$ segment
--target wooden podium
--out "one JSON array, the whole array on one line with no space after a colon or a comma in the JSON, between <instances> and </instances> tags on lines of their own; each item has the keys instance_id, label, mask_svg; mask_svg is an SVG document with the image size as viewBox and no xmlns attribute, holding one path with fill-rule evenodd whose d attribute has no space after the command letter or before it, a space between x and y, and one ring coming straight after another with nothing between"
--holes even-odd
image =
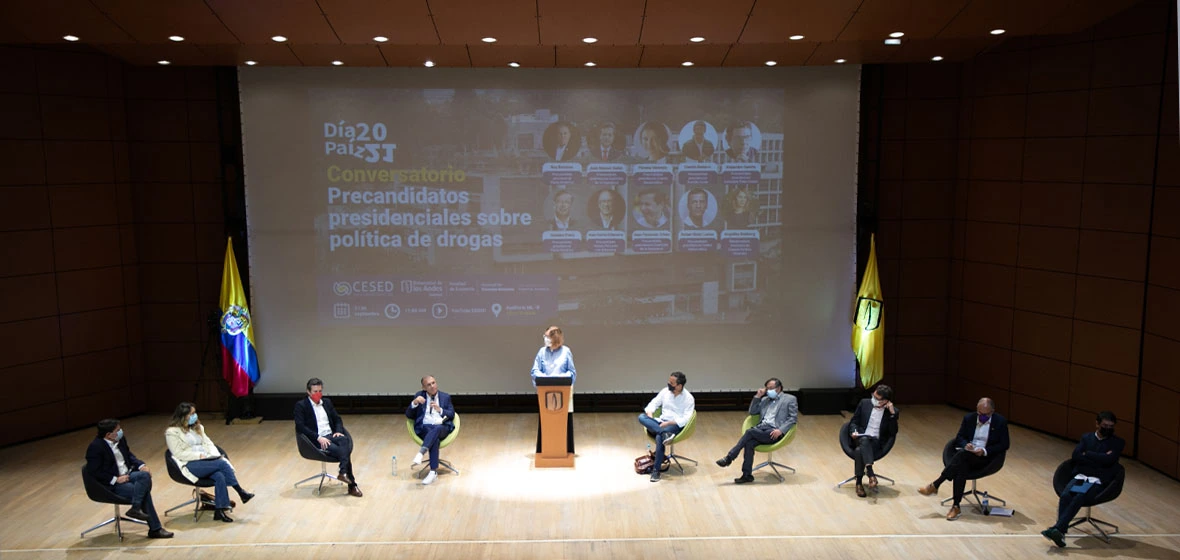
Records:
<instances>
[{"instance_id":1,"label":"wooden podium","mask_svg":"<svg viewBox=\"0 0 1180 560\"><path fill-rule=\"evenodd\" d=\"M535 468L575 467L574 454L566 452L567 442L567 428L569 405L571 394L572 378L567 376L555 377L543 377L537 376L536 380L540 417L541 439L541 452L535 455Z\"/></svg>"}]
</instances>

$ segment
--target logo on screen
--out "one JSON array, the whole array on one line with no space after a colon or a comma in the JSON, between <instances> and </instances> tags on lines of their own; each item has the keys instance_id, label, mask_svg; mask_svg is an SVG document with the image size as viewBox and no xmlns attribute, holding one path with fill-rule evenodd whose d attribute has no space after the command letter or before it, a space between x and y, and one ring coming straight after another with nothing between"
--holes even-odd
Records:
<instances>
[{"instance_id":1,"label":"logo on screen","mask_svg":"<svg viewBox=\"0 0 1180 560\"><path fill-rule=\"evenodd\" d=\"M351 315L351 308L350 304L346 303L336 303L333 307L333 317L337 319L348 319Z\"/></svg>"},{"instance_id":2,"label":"logo on screen","mask_svg":"<svg viewBox=\"0 0 1180 560\"><path fill-rule=\"evenodd\" d=\"M414 282L411 280L401 280L401 289L402 293L413 293Z\"/></svg>"},{"instance_id":3,"label":"logo on screen","mask_svg":"<svg viewBox=\"0 0 1180 560\"><path fill-rule=\"evenodd\" d=\"M397 319L400 315L401 311L400 306L394 303L391 303L384 307L384 313L387 318L392 319Z\"/></svg>"},{"instance_id":4,"label":"logo on screen","mask_svg":"<svg viewBox=\"0 0 1180 560\"><path fill-rule=\"evenodd\" d=\"M351 294L352 290L351 285L346 282L335 282L333 285L333 292L338 296L347 296Z\"/></svg>"},{"instance_id":5,"label":"logo on screen","mask_svg":"<svg viewBox=\"0 0 1180 560\"><path fill-rule=\"evenodd\" d=\"M561 392L553 391L545 393L545 397L546 409L552 411L558 411L564 408L562 394Z\"/></svg>"},{"instance_id":6,"label":"logo on screen","mask_svg":"<svg viewBox=\"0 0 1180 560\"><path fill-rule=\"evenodd\" d=\"M447 317L448 313L448 308L446 304L440 303L435 303L432 307L432 316L436 319L442 319Z\"/></svg>"}]
</instances>

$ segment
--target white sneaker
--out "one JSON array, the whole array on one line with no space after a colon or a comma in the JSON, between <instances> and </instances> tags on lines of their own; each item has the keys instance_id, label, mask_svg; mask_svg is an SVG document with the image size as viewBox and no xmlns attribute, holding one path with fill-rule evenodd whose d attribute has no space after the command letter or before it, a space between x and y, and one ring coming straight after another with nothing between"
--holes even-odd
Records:
<instances>
[{"instance_id":1,"label":"white sneaker","mask_svg":"<svg viewBox=\"0 0 1180 560\"><path fill-rule=\"evenodd\" d=\"M414 457L411 463L411 466L416 466L422 463L424 458L422 452L418 452Z\"/></svg>"},{"instance_id":2,"label":"white sneaker","mask_svg":"<svg viewBox=\"0 0 1180 560\"><path fill-rule=\"evenodd\" d=\"M437 476L436 471L430 471L427 475L422 482L423 485L427 485L432 484L435 480Z\"/></svg>"}]
</instances>

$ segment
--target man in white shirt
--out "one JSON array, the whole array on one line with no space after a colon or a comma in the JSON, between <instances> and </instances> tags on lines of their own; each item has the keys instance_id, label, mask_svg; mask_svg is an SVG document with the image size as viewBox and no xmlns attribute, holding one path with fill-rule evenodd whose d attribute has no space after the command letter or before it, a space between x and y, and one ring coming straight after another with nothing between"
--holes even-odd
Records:
<instances>
[{"instance_id":1,"label":"man in white shirt","mask_svg":"<svg viewBox=\"0 0 1180 560\"><path fill-rule=\"evenodd\" d=\"M876 457L881 452L883 444L897 435L899 412L892 403L893 389L887 385L878 384L870 398L864 399L859 403L849 423L850 436L853 442L854 473L856 478L856 495L863 498L867 496L863 483L863 479L867 472L870 489L875 489L879 483L872 467Z\"/></svg>"},{"instance_id":2,"label":"man in white shirt","mask_svg":"<svg viewBox=\"0 0 1180 560\"><path fill-rule=\"evenodd\" d=\"M323 395L323 382L317 378L310 378L307 383L307 397L296 402L294 410L295 425L297 433L305 436L319 447L324 454L338 461L340 465L338 479L347 484L349 494L358 498L363 496L355 477L352 466L351 457L354 442L346 431L342 420L336 411L330 399Z\"/></svg>"},{"instance_id":3,"label":"man in white shirt","mask_svg":"<svg viewBox=\"0 0 1180 560\"><path fill-rule=\"evenodd\" d=\"M414 431L423 441L411 464L413 467L422 463L425 454L429 454L429 471L421 484L428 485L435 481L439 464L440 442L448 436L454 429L453 421L455 414L450 395L438 390L437 382L433 376L426 376L421 379L422 391L417 392L405 412L406 418L414 419Z\"/></svg>"},{"instance_id":4,"label":"man in white shirt","mask_svg":"<svg viewBox=\"0 0 1180 560\"><path fill-rule=\"evenodd\" d=\"M131 507L126 511L125 516L147 523L149 529L148 538L171 538L174 534L164 529L155 510L151 496L152 480L148 466L131 452L119 421L115 419L104 419L97 424L97 436L89 445L86 454L86 474L107 487L113 492L131 502Z\"/></svg>"},{"instance_id":5,"label":"man in white shirt","mask_svg":"<svg viewBox=\"0 0 1180 560\"><path fill-rule=\"evenodd\" d=\"M674 372L669 375L667 386L661 389L645 408L643 413L639 415L639 421L650 433L654 434L656 441L655 461L650 480L657 483L660 479L660 467L663 463L665 452L665 444L682 431L695 412L695 398L685 389L686 377L682 372ZM654 416L659 409L659 417Z\"/></svg>"},{"instance_id":6,"label":"man in white shirt","mask_svg":"<svg viewBox=\"0 0 1180 560\"><path fill-rule=\"evenodd\" d=\"M971 472L981 470L993 461L1000 460L1009 448L1009 436L1007 422L1004 417L996 413L992 399L983 396L977 403L976 412L965 415L956 436L954 445L957 451L940 475L934 482L919 489L921 495L936 495L941 483L948 480L953 482L953 503L946 516L947 521L956 520L961 514L960 503L964 493L967 475Z\"/></svg>"}]
</instances>

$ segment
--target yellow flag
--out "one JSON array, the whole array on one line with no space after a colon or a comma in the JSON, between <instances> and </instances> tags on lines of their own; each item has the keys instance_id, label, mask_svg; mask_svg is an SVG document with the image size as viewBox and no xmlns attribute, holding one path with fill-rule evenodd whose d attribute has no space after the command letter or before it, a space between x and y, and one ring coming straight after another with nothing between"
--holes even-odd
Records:
<instances>
[{"instance_id":1,"label":"yellow flag","mask_svg":"<svg viewBox=\"0 0 1180 560\"><path fill-rule=\"evenodd\" d=\"M858 294L851 343L860 367L860 376L863 387L869 389L884 377L884 303L879 281L875 248L875 234L871 238L870 254Z\"/></svg>"}]
</instances>

